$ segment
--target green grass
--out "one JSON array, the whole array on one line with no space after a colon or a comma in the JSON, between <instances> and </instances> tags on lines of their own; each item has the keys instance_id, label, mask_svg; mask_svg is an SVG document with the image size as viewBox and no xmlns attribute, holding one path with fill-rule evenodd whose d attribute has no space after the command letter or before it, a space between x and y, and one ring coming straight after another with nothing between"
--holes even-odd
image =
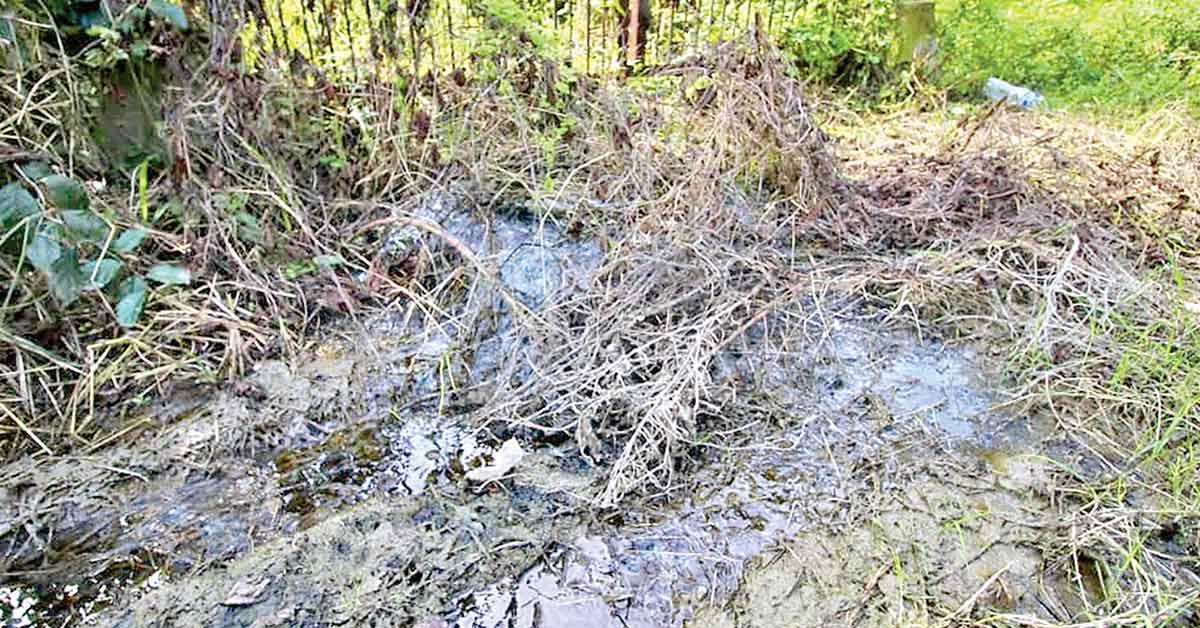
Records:
<instances>
[{"instance_id":1,"label":"green grass","mask_svg":"<svg viewBox=\"0 0 1200 628\"><path fill-rule=\"evenodd\" d=\"M1044 2L1023 2L1016 0L942 0L937 4L942 57L941 70L937 82L955 97L976 97L986 77L995 76L1042 91L1052 107L1117 114L1151 109L1168 103L1184 101L1192 110L1200 110L1200 0L1052 0Z\"/></svg>"}]
</instances>

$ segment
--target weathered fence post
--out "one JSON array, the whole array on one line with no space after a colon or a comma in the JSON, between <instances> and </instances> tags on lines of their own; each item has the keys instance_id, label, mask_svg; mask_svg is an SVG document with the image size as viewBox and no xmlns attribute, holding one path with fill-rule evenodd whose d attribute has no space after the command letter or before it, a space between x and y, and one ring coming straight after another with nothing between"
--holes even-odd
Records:
<instances>
[{"instance_id":1,"label":"weathered fence post","mask_svg":"<svg viewBox=\"0 0 1200 628\"><path fill-rule=\"evenodd\" d=\"M934 0L896 0L897 24L897 48L895 62L899 64L910 63L925 63L937 51L936 32L935 4Z\"/></svg>"},{"instance_id":2,"label":"weathered fence post","mask_svg":"<svg viewBox=\"0 0 1200 628\"><path fill-rule=\"evenodd\" d=\"M651 4L651 0L622 0L623 15L621 28L618 36L620 45L624 50L625 66L632 67L642 60L645 50L646 39L653 19Z\"/></svg>"}]
</instances>

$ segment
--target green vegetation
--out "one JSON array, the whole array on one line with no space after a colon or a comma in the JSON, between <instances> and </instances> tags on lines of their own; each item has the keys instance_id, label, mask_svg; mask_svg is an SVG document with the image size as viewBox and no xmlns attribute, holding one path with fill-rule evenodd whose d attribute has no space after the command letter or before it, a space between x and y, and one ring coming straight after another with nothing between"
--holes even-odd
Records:
<instances>
[{"instance_id":1,"label":"green vegetation","mask_svg":"<svg viewBox=\"0 0 1200 628\"><path fill-rule=\"evenodd\" d=\"M940 33L943 57L937 83L957 97L975 97L987 76L995 76L1042 91L1054 107L1083 107L1093 111L1142 110L1173 101L1184 101L1194 110L1200 109L1200 3L1196 0L1057 0L1049 2L1024 2L1009 0L944 0L939 3Z\"/></svg>"},{"instance_id":2,"label":"green vegetation","mask_svg":"<svg viewBox=\"0 0 1200 628\"><path fill-rule=\"evenodd\" d=\"M793 58L803 74L821 83L867 87L877 85L887 77L888 64L895 37L894 24L894 0L867 0L863 2L807 2L790 18L780 43L783 50Z\"/></svg>"},{"instance_id":3,"label":"green vegetation","mask_svg":"<svg viewBox=\"0 0 1200 628\"><path fill-rule=\"evenodd\" d=\"M1053 109L1080 109L1109 114L1146 111L1168 103L1183 102L1193 111L1200 111L1200 0L1054 0L1047 2L1023 2L1019 0L937 0L938 53L930 67L916 68L926 84L956 100L978 100L984 81L992 75L1043 92ZM891 103L910 94L901 84L913 78L889 64L896 42L894 3L890 0L868 0L861 2L807 2L799 9L780 40L784 50L795 60L804 75L820 83L859 88L859 95L873 101L880 97Z\"/></svg>"},{"instance_id":4,"label":"green vegetation","mask_svg":"<svg viewBox=\"0 0 1200 628\"><path fill-rule=\"evenodd\" d=\"M38 80L44 57L43 38L27 30L20 33L7 18L3 23L12 37L5 78L11 87L6 96L14 106L4 136L13 149L23 143L38 150L3 152L8 166L0 174L0 267L7 279L0 324L21 310L95 312L125 328L137 324L148 297L148 280L165 285L187 285L191 274L180 265L159 259L155 251L143 258L142 242L147 239L149 222L163 217L161 211L151 217L147 197L147 160L134 169L139 212L126 218L93 207L85 184L53 162L61 154L70 163L86 152L70 155L72 143L81 140L63 132L88 118L66 121L51 113L56 105L42 111L31 97L39 93L25 81ZM119 15L109 15L99 3L74 0L59 0L42 7L60 26L54 44L81 60L89 71L73 78L64 71L66 87L80 96L77 111L99 110L100 91L117 76L125 77L119 88L133 91L140 75L165 53L162 40L188 28L187 17L178 5L158 0L130 5ZM46 294L54 298L56 308L43 308ZM139 222L143 225L119 229L118 224ZM114 144L126 138L111 138Z\"/></svg>"},{"instance_id":5,"label":"green vegetation","mask_svg":"<svg viewBox=\"0 0 1200 628\"><path fill-rule=\"evenodd\" d=\"M911 70L896 67L897 33L895 0L828 1L824 0L716 0L695 4L683 1L657 4L643 64L650 68L759 24L789 56L804 79L839 88L852 88L869 103L894 102L910 97L914 78L928 90L958 99L978 100L984 80L991 75L1043 92L1053 108L1142 111L1170 102L1185 102L1195 111L1200 103L1200 0L1055 0L1033 3L1016 0L936 0L938 52L932 62ZM532 42L540 54L569 59L574 70L611 71L621 66L615 28L622 11L620 2L559 1L516 4L503 0L468 3L425 3L421 29L407 30L402 13L384 10L373 25L365 4L352 3L332 16L304 8L300 0L281 0L265 22L248 27L244 36L251 62L262 48L298 50L329 74L353 79L365 64L386 60L398 77L414 68L457 67L474 58L488 58L509 41Z\"/></svg>"},{"instance_id":6,"label":"green vegetation","mask_svg":"<svg viewBox=\"0 0 1200 628\"><path fill-rule=\"evenodd\" d=\"M26 262L39 272L50 293L61 308L69 308L84 294L104 295L101 301L112 304L116 322L123 327L133 326L140 316L147 297L147 278L164 285L185 285L190 283L190 273L179 266L161 263L152 265L144 275L127 270L136 259L134 254L148 234L144 228L132 227L118 233L104 218L90 210L88 197L81 183L62 175L48 173L36 178L46 205L42 205L20 182L11 183L0 189L0 251L8 255L5 266L13 269L14 282L9 284L8 299L12 298L18 288L17 282L27 277L22 271ZM28 177L46 166L32 161L21 172Z\"/></svg>"}]
</instances>

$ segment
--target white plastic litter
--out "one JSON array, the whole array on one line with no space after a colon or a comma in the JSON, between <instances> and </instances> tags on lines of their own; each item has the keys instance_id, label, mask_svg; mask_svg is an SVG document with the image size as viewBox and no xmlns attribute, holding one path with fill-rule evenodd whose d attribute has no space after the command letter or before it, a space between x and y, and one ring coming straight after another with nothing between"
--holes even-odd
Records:
<instances>
[{"instance_id":1,"label":"white plastic litter","mask_svg":"<svg viewBox=\"0 0 1200 628\"><path fill-rule=\"evenodd\" d=\"M1043 96L1037 92L1024 87L1011 84L998 78L993 77L986 80L983 92L986 97L994 101L1005 101L1009 104L1025 109L1032 109L1045 103Z\"/></svg>"},{"instance_id":2,"label":"white plastic litter","mask_svg":"<svg viewBox=\"0 0 1200 628\"><path fill-rule=\"evenodd\" d=\"M503 477L519 464L525 454L519 443L514 439L510 438L502 444L499 450L493 455L491 464L468 471L465 476L472 481L484 483L497 480Z\"/></svg>"}]
</instances>

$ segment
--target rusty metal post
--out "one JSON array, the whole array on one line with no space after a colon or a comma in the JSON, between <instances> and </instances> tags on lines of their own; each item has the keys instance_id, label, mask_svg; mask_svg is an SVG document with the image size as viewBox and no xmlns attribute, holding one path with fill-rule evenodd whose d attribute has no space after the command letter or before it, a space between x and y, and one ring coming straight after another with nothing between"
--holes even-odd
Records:
<instances>
[{"instance_id":1,"label":"rusty metal post","mask_svg":"<svg viewBox=\"0 0 1200 628\"><path fill-rule=\"evenodd\" d=\"M453 25L453 6L454 4L452 0L447 0L445 3L447 29L450 52L451 72L457 69L457 64L455 50L455 37Z\"/></svg>"},{"instance_id":2,"label":"rusty metal post","mask_svg":"<svg viewBox=\"0 0 1200 628\"><path fill-rule=\"evenodd\" d=\"M351 67L354 74L354 82L357 83L359 76L357 57L355 50L355 46L349 1L344 0L341 2L342 16L345 22L345 26L348 48L350 53L351 63ZM336 16L328 16L332 21Z\"/></svg>"},{"instance_id":3,"label":"rusty metal post","mask_svg":"<svg viewBox=\"0 0 1200 628\"><path fill-rule=\"evenodd\" d=\"M591 4L592 0L585 0L585 74L590 74L591 52L591 32L592 28L591 15Z\"/></svg>"}]
</instances>

